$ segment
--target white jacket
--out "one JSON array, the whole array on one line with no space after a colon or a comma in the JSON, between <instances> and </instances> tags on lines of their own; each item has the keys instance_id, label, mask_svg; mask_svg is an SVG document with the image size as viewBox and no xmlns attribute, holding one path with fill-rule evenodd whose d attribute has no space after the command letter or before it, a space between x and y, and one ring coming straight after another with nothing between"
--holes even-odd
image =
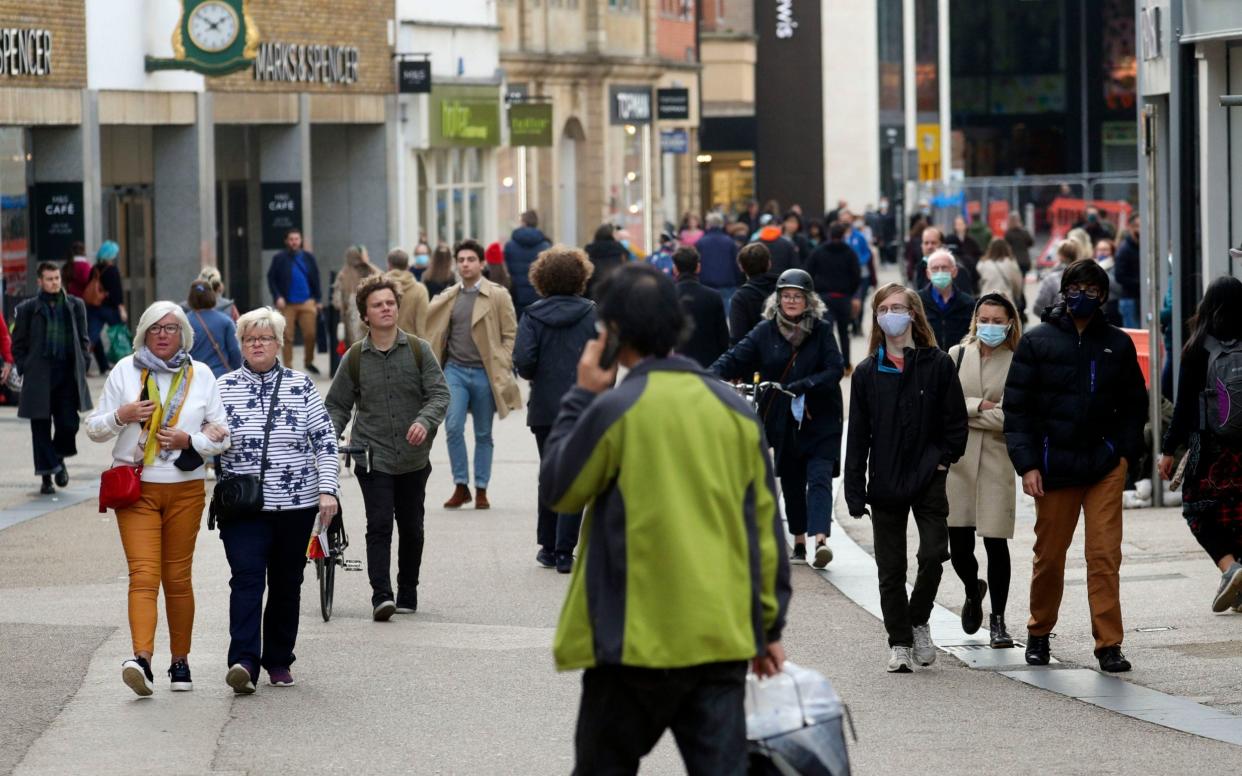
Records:
<instances>
[{"instance_id":1,"label":"white jacket","mask_svg":"<svg viewBox=\"0 0 1242 776\"><path fill-rule=\"evenodd\" d=\"M121 360L110 372L101 398L86 422L87 433L93 441L103 442L116 438L113 450L113 465L137 465L143 461L143 451L138 445L141 434L141 423L118 424L115 413L121 406L138 400L142 392L141 371L130 356ZM205 458L220 454L230 447L230 439L226 437L221 443L212 442L201 430L205 423L214 423L226 429L226 416L219 394L215 377L207 363L192 361L193 376L175 428L189 433L192 447ZM176 483L205 479L203 466L189 472L183 471L174 465L179 452L167 461L157 457L154 463L144 467L141 478L143 482ZM167 397L172 380L172 374L157 373L156 378L162 397Z\"/></svg>"}]
</instances>

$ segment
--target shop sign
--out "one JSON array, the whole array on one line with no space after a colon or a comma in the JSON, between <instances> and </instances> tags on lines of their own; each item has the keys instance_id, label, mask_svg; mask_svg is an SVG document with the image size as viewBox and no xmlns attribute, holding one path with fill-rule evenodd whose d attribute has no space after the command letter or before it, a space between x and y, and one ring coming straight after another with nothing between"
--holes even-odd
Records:
<instances>
[{"instance_id":1,"label":"shop sign","mask_svg":"<svg viewBox=\"0 0 1242 776\"><path fill-rule=\"evenodd\" d=\"M483 146L494 146L499 144L499 109L498 100L446 97L441 99L438 114L440 124L439 129L439 138L448 145Z\"/></svg>"},{"instance_id":2,"label":"shop sign","mask_svg":"<svg viewBox=\"0 0 1242 776\"><path fill-rule=\"evenodd\" d=\"M260 186L262 214L262 250L278 250L283 248L286 234L290 229L302 229L301 182L263 182Z\"/></svg>"},{"instance_id":3,"label":"shop sign","mask_svg":"<svg viewBox=\"0 0 1242 776\"><path fill-rule=\"evenodd\" d=\"M48 30L36 29L4 28L0 33L0 75L11 77L27 76L42 77L51 74L52 33Z\"/></svg>"},{"instance_id":4,"label":"shop sign","mask_svg":"<svg viewBox=\"0 0 1242 776\"><path fill-rule=\"evenodd\" d=\"M509 122L510 136L509 145L514 146L526 146L549 147L553 145L553 135L552 128L553 122L552 105L547 103L538 104L516 103L509 106Z\"/></svg>"},{"instance_id":5,"label":"shop sign","mask_svg":"<svg viewBox=\"0 0 1242 776\"><path fill-rule=\"evenodd\" d=\"M398 62L399 93L430 93L432 81L431 70L431 64L429 60L402 60Z\"/></svg>"},{"instance_id":6,"label":"shop sign","mask_svg":"<svg viewBox=\"0 0 1242 776\"><path fill-rule=\"evenodd\" d=\"M650 88L639 86L635 87L615 86L610 90L611 104L611 124L649 124L652 118L651 93Z\"/></svg>"},{"instance_id":7,"label":"shop sign","mask_svg":"<svg viewBox=\"0 0 1242 776\"><path fill-rule=\"evenodd\" d=\"M37 183L32 186L31 195L37 258L41 260L54 261L63 259L72 243L83 239L84 231L83 206L83 188L81 182L59 182L55 183Z\"/></svg>"},{"instance_id":8,"label":"shop sign","mask_svg":"<svg viewBox=\"0 0 1242 776\"><path fill-rule=\"evenodd\" d=\"M358 80L359 49L352 46L318 45L306 45L278 42L260 43L254 62L254 80L296 83L353 84Z\"/></svg>"},{"instance_id":9,"label":"shop sign","mask_svg":"<svg viewBox=\"0 0 1242 776\"><path fill-rule=\"evenodd\" d=\"M685 88L668 88L657 90L657 118L663 120L688 120L690 116L690 105L689 90Z\"/></svg>"},{"instance_id":10,"label":"shop sign","mask_svg":"<svg viewBox=\"0 0 1242 776\"><path fill-rule=\"evenodd\" d=\"M688 132L684 129L672 129L660 131L660 144L662 153L683 155L688 153L689 145L689 141Z\"/></svg>"}]
</instances>

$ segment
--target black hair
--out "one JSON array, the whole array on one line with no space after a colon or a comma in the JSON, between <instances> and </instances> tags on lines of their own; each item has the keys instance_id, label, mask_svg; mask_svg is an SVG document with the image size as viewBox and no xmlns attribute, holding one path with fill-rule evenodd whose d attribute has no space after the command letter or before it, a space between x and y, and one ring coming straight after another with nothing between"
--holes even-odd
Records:
<instances>
[{"instance_id":1,"label":"black hair","mask_svg":"<svg viewBox=\"0 0 1242 776\"><path fill-rule=\"evenodd\" d=\"M302 229L295 227L287 230L284 234L284 239L287 240L290 235L295 234L302 235Z\"/></svg>"},{"instance_id":2,"label":"black hair","mask_svg":"<svg viewBox=\"0 0 1242 776\"><path fill-rule=\"evenodd\" d=\"M466 250L475 254L481 263L485 261L485 249L478 241L471 238L466 238L456 243L453 248L453 253L454 261L456 261L458 255L461 251Z\"/></svg>"},{"instance_id":3,"label":"black hair","mask_svg":"<svg viewBox=\"0 0 1242 776\"><path fill-rule=\"evenodd\" d=\"M1100 289L1100 300L1102 305L1108 299L1109 285L1109 278L1107 272L1093 259L1079 259L1068 266L1062 276L1060 289L1063 294L1070 285L1086 286L1093 285Z\"/></svg>"},{"instance_id":4,"label":"black hair","mask_svg":"<svg viewBox=\"0 0 1242 776\"><path fill-rule=\"evenodd\" d=\"M61 265L50 261L42 261L37 266L36 273L36 277L41 279L44 272L52 271L61 272Z\"/></svg>"},{"instance_id":5,"label":"black hair","mask_svg":"<svg viewBox=\"0 0 1242 776\"><path fill-rule=\"evenodd\" d=\"M1242 281L1232 276L1221 276L1212 281L1206 289L1195 314L1188 322L1188 328L1192 332L1183 349L1183 355L1189 355L1193 350L1204 347L1204 339L1210 335L1221 341L1242 339Z\"/></svg>"},{"instance_id":6,"label":"black hair","mask_svg":"<svg viewBox=\"0 0 1242 776\"><path fill-rule=\"evenodd\" d=\"M604 223L599 226L595 232L593 238L595 242L600 242L614 239L614 228L612 224L608 223Z\"/></svg>"},{"instance_id":7,"label":"black hair","mask_svg":"<svg viewBox=\"0 0 1242 776\"><path fill-rule=\"evenodd\" d=\"M848 229L846 224L838 220L833 222L829 227L828 231L829 241L834 242L843 241Z\"/></svg>"},{"instance_id":8,"label":"black hair","mask_svg":"<svg viewBox=\"0 0 1242 776\"><path fill-rule=\"evenodd\" d=\"M682 343L688 324L673 281L653 266L644 264L627 264L609 274L600 284L598 290L598 316L620 339L621 344L628 346L642 356L664 357Z\"/></svg>"},{"instance_id":9,"label":"black hair","mask_svg":"<svg viewBox=\"0 0 1242 776\"><path fill-rule=\"evenodd\" d=\"M679 247L672 255L672 260L677 271L681 275L690 275L695 274L699 271L700 259L700 255L696 248L692 246Z\"/></svg>"}]
</instances>

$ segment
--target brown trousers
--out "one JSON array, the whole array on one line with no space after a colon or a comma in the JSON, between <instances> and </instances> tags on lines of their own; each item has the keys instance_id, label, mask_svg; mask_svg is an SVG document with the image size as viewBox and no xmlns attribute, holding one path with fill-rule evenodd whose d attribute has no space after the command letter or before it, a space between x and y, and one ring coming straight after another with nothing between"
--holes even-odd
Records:
<instances>
[{"instance_id":1,"label":"brown trousers","mask_svg":"<svg viewBox=\"0 0 1242 776\"><path fill-rule=\"evenodd\" d=\"M172 656L189 655L195 608L191 574L193 554L205 501L205 485L201 479L187 482L166 484L142 482L142 498L133 506L116 510L117 522L129 569L128 611L134 652L153 652L157 617L157 595L162 582L164 593Z\"/></svg>"},{"instance_id":2,"label":"brown trousers","mask_svg":"<svg viewBox=\"0 0 1242 776\"><path fill-rule=\"evenodd\" d=\"M318 309L315 300L308 300L299 304L286 303L282 312L286 322L281 363L286 367L295 368L292 362L295 337L295 327L301 329L303 339L304 357L303 365L312 365L316 353Z\"/></svg>"},{"instance_id":3,"label":"brown trousers","mask_svg":"<svg viewBox=\"0 0 1242 776\"><path fill-rule=\"evenodd\" d=\"M1087 591L1096 650L1122 644L1123 630L1119 593L1119 570L1122 558L1122 497L1128 465L1123 460L1114 470L1093 485L1046 491L1045 496L1036 499L1035 541L1028 630L1031 635L1042 636L1049 634L1055 627L1063 594L1066 556L1076 528L1080 511L1085 515L1085 558L1087 565Z\"/></svg>"}]
</instances>

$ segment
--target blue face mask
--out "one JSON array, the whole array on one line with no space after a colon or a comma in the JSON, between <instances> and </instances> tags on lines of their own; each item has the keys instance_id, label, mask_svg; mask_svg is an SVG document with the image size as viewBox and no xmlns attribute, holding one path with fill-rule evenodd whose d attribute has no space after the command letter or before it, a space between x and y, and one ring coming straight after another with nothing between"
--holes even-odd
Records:
<instances>
[{"instance_id":1,"label":"blue face mask","mask_svg":"<svg viewBox=\"0 0 1242 776\"><path fill-rule=\"evenodd\" d=\"M1008 335L1009 325L982 323L977 326L977 335L979 340L989 347L995 348L1005 341Z\"/></svg>"},{"instance_id":2,"label":"blue face mask","mask_svg":"<svg viewBox=\"0 0 1242 776\"><path fill-rule=\"evenodd\" d=\"M931 283L937 288L942 290L951 286L953 282L953 277L951 272L945 271L937 271L930 273Z\"/></svg>"},{"instance_id":3,"label":"blue face mask","mask_svg":"<svg viewBox=\"0 0 1242 776\"><path fill-rule=\"evenodd\" d=\"M415 254L415 265L418 267L426 267L429 263L429 254Z\"/></svg>"},{"instance_id":4,"label":"blue face mask","mask_svg":"<svg viewBox=\"0 0 1242 776\"><path fill-rule=\"evenodd\" d=\"M1067 306L1072 316L1077 319L1086 319L1091 317L1099 309L1102 300L1099 298L1091 298L1084 294L1080 294L1075 298L1066 297Z\"/></svg>"}]
</instances>

